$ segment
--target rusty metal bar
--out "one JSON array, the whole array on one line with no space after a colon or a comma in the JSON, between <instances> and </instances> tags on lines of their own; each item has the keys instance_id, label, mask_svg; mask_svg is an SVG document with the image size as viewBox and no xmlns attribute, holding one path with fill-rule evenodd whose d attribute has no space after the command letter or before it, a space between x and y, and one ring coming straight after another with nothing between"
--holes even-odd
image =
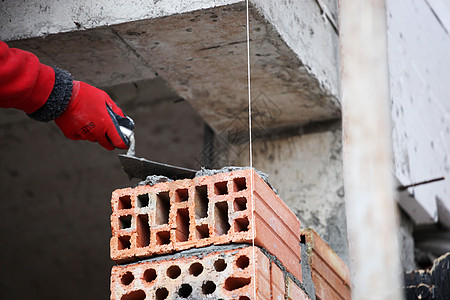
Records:
<instances>
[{"instance_id":1,"label":"rusty metal bar","mask_svg":"<svg viewBox=\"0 0 450 300\"><path fill-rule=\"evenodd\" d=\"M392 175L392 149L388 70L386 14L384 0L341 0L339 10L340 49L341 59L341 92L343 127L343 155L347 221L352 277L352 299L357 300L401 299L399 257L397 236L396 207L394 199L394 183Z\"/></svg>"}]
</instances>

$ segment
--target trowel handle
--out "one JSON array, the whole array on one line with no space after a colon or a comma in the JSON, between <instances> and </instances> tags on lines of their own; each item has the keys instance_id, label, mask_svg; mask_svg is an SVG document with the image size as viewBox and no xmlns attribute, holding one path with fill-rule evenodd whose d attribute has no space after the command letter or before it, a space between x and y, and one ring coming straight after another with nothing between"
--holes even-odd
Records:
<instances>
[{"instance_id":1,"label":"trowel handle","mask_svg":"<svg viewBox=\"0 0 450 300\"><path fill-rule=\"evenodd\" d=\"M135 139L133 130L123 126L120 126L119 129L121 130L122 134L126 136L130 143L130 145L126 155L129 156L135 156Z\"/></svg>"},{"instance_id":2,"label":"trowel handle","mask_svg":"<svg viewBox=\"0 0 450 300\"><path fill-rule=\"evenodd\" d=\"M123 126L119 126L120 129L123 135L125 135L129 140L131 136L134 135L133 130L132 130L128 128Z\"/></svg>"}]
</instances>

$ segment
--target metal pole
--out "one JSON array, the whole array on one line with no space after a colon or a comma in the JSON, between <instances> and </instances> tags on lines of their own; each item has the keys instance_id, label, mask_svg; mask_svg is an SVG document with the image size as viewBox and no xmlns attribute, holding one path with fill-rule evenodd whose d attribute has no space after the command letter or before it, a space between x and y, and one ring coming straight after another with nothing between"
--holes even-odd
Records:
<instances>
[{"instance_id":1,"label":"metal pole","mask_svg":"<svg viewBox=\"0 0 450 300\"><path fill-rule=\"evenodd\" d=\"M339 24L341 64L341 92L343 127L343 156L347 222L352 280L352 300L364 299L401 299L399 257L397 236L396 205L394 199L394 184L392 174L392 153L389 94L386 15L384 0L340 0L339 13Z\"/></svg>"}]
</instances>

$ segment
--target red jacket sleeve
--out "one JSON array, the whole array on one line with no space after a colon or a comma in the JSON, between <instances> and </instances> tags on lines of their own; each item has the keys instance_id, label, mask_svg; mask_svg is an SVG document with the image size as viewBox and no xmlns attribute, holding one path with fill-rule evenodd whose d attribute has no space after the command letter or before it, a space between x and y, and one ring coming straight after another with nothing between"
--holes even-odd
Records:
<instances>
[{"instance_id":1,"label":"red jacket sleeve","mask_svg":"<svg viewBox=\"0 0 450 300\"><path fill-rule=\"evenodd\" d=\"M51 94L55 81L55 73L53 68L40 63L37 57L32 53L21 50L8 47L4 42L0 41L0 107L7 108L14 108L19 109L29 114L34 112L44 105Z\"/></svg>"}]
</instances>

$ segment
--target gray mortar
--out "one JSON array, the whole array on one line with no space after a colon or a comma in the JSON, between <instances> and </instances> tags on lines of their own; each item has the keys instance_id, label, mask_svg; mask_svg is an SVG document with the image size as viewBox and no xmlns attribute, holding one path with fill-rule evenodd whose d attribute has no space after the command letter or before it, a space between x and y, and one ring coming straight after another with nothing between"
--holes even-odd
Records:
<instances>
[{"instance_id":1,"label":"gray mortar","mask_svg":"<svg viewBox=\"0 0 450 300\"><path fill-rule=\"evenodd\" d=\"M250 167L242 167L230 166L226 166L220 169L207 169L203 167L198 171L196 172L195 177L208 176L214 175L215 174L232 172L234 171L250 169ZM257 170L254 167L253 169L265 182L278 196L278 193L276 189L271 185L268 179L269 175L261 171Z\"/></svg>"},{"instance_id":2,"label":"gray mortar","mask_svg":"<svg viewBox=\"0 0 450 300\"><path fill-rule=\"evenodd\" d=\"M180 297L179 295L175 295L173 299L176 300L197 300L204 299L206 298L204 294L193 291L193 292L190 296L186 297ZM215 297L211 297L211 295L208 295L207 298L209 300L224 300L223 298Z\"/></svg>"},{"instance_id":3,"label":"gray mortar","mask_svg":"<svg viewBox=\"0 0 450 300\"><path fill-rule=\"evenodd\" d=\"M311 267L309 264L308 259L308 245L304 243L300 243L301 249L301 259L302 277L304 289L308 295L309 295L312 300L315 300L315 288L314 284L312 280Z\"/></svg>"},{"instance_id":4,"label":"gray mortar","mask_svg":"<svg viewBox=\"0 0 450 300\"><path fill-rule=\"evenodd\" d=\"M158 183L165 182L169 182L173 181L173 180L167 177L159 175L148 175L145 180L141 181L137 184L137 186L148 185L152 186Z\"/></svg>"},{"instance_id":5,"label":"gray mortar","mask_svg":"<svg viewBox=\"0 0 450 300\"><path fill-rule=\"evenodd\" d=\"M311 296L310 292L307 288L304 283L303 283L292 274L289 272L287 270L282 264L280 260L275 256L269 253L266 249L259 247L258 246L263 253L264 254L269 258L270 262L274 262L282 271L285 276L289 278L301 289L313 300L315 300L314 288L314 284L313 287L313 296ZM303 254L303 250L302 252L302 257L301 255L302 263L302 272L303 270L303 260L304 262ZM304 277L303 273L301 277ZM306 260L307 262L307 257ZM311 282L312 284L312 279Z\"/></svg>"},{"instance_id":6,"label":"gray mortar","mask_svg":"<svg viewBox=\"0 0 450 300\"><path fill-rule=\"evenodd\" d=\"M308 264L307 251L307 245L301 244L301 255L302 263L301 261L303 283L292 274L288 272L277 257L271 254L265 249L255 245L255 246L259 248L266 257L268 257L270 262L274 262L282 271L285 276L289 278L313 300L315 300L315 289L311 277L311 270ZM187 257L196 257L200 259L213 252L220 252L243 248L252 246L249 244L244 244L240 243L238 244L214 245L198 248L194 248L175 253L164 254L159 256L127 264L125 265L133 265L147 262L151 262L167 260L174 260Z\"/></svg>"},{"instance_id":7,"label":"gray mortar","mask_svg":"<svg viewBox=\"0 0 450 300\"><path fill-rule=\"evenodd\" d=\"M196 257L200 259L209 254L213 252L226 251L234 249L239 249L250 246L247 244L228 244L226 245L213 245L205 247L199 248L194 248L186 250L180 251L182 252L171 253L160 255L156 257L151 258L128 264L126 265L131 265L138 264L144 262L151 262L167 260L173 260L182 258L187 257Z\"/></svg>"},{"instance_id":8,"label":"gray mortar","mask_svg":"<svg viewBox=\"0 0 450 300\"><path fill-rule=\"evenodd\" d=\"M195 173L195 177L208 176L221 173L225 173L234 171L250 169L250 167L245 167L227 166L220 169L207 169L203 167ZM139 182L136 186L148 185L152 186L158 183L163 182L172 182L173 180L167 177L159 175L148 175L145 180ZM268 179L269 175L261 171L257 170L253 168L253 169L264 181L274 192L278 195L277 191L270 183Z\"/></svg>"}]
</instances>

